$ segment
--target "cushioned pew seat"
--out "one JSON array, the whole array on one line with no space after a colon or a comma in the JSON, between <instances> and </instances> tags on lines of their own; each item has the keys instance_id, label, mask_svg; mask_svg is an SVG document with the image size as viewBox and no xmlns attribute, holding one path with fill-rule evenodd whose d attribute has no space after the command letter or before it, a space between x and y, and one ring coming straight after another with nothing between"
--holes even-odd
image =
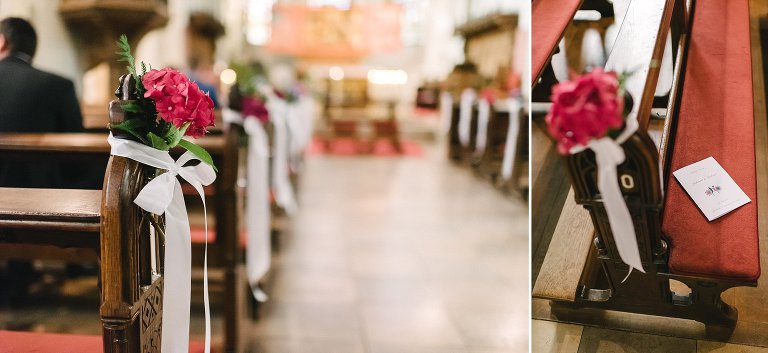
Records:
<instances>
[{"instance_id":1,"label":"cushioned pew seat","mask_svg":"<svg viewBox=\"0 0 768 353\"><path fill-rule=\"evenodd\" d=\"M103 344L101 336L66 334L10 331L0 331L0 353L99 353L103 352Z\"/></svg>"},{"instance_id":2,"label":"cushioned pew seat","mask_svg":"<svg viewBox=\"0 0 768 353\"><path fill-rule=\"evenodd\" d=\"M532 73L533 85L541 74L558 44L567 26L572 20L576 12L579 8L583 0L533 0L531 11L532 19L531 23L532 43L531 61L532 65Z\"/></svg>"},{"instance_id":3,"label":"cushioned pew seat","mask_svg":"<svg viewBox=\"0 0 768 353\"><path fill-rule=\"evenodd\" d=\"M192 226L190 230L190 234L191 242L194 243L201 244L205 243L205 229L202 227L198 227ZM208 241L209 245L215 242L217 235L213 225L209 225L208 236ZM240 245L244 247L247 241L247 230L242 230L240 234Z\"/></svg>"},{"instance_id":4,"label":"cushioned pew seat","mask_svg":"<svg viewBox=\"0 0 768 353\"><path fill-rule=\"evenodd\" d=\"M663 232L670 244L669 268L671 273L745 281L755 281L760 273L758 237L753 103L748 0L697 0L694 14L679 114L671 163L671 172L711 156L717 160L749 197L753 201L709 223L705 217L671 174L668 183L663 218Z\"/></svg>"},{"instance_id":5,"label":"cushioned pew seat","mask_svg":"<svg viewBox=\"0 0 768 353\"><path fill-rule=\"evenodd\" d=\"M12 331L4 331L0 330L0 353L103 353L103 345L102 336L48 333ZM189 349L189 353L200 353L204 352L204 343L199 341L191 341ZM212 346L211 352L215 352Z\"/></svg>"}]
</instances>

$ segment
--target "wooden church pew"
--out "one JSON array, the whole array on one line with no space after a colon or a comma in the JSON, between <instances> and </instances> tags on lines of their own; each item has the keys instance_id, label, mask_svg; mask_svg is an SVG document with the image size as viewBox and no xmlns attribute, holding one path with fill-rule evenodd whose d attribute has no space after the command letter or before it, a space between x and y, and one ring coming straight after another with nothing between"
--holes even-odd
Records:
<instances>
[{"instance_id":1,"label":"wooden church pew","mask_svg":"<svg viewBox=\"0 0 768 353\"><path fill-rule=\"evenodd\" d=\"M101 293L100 313L102 324L102 336L91 336L28 332L0 331L0 353L47 352L160 352L163 283L161 251L152 253L151 249L161 249L161 242L151 234L151 225L140 208L131 202L146 183L153 170L134 161L121 157L111 157L106 170L103 190L19 189L0 187L0 247L83 247L97 253L100 259Z\"/></svg>"},{"instance_id":2,"label":"wooden church pew","mask_svg":"<svg viewBox=\"0 0 768 353\"><path fill-rule=\"evenodd\" d=\"M524 172L528 159L528 119L523 118L526 114L520 114L518 121L518 135L513 162L512 174L508 180L504 179L501 174L508 129L510 124L508 107L502 102L498 102L502 104L491 105L486 135L486 147L481 155L473 155L473 167L480 176L491 181L497 187L504 191L516 194L527 199L527 183L525 179L528 176ZM475 130L479 130L481 126L477 125Z\"/></svg>"},{"instance_id":3,"label":"wooden church pew","mask_svg":"<svg viewBox=\"0 0 768 353\"><path fill-rule=\"evenodd\" d=\"M627 18L636 19L624 24L608 64L608 69L623 69L639 58L647 62L646 79L632 83L628 91L635 93L635 104L639 104L640 131L623 145L627 159L617 172L635 181L622 189L633 217L645 274L635 272L622 283L628 268L619 259L599 194L590 176L594 171L591 151L566 158L574 188L567 201L533 290L534 297L552 300L552 311L565 318L582 308L596 308L695 320L706 324L708 334L722 338L730 336L738 317L736 310L721 300L722 291L737 286L755 286L760 273L755 178L766 176L755 168L755 138L749 24L747 1L696 0L690 12L682 0L632 1ZM709 156L715 157L753 201L714 222L707 222L676 181L671 179L669 172ZM658 61L663 53L664 36L670 28L676 50L676 78L667 111L667 122L660 146L656 146L646 133L658 72ZM670 289L671 280L688 286L690 293ZM765 153L765 143L756 146L761 153ZM637 43L655 43L646 47Z\"/></svg>"},{"instance_id":4,"label":"wooden church pew","mask_svg":"<svg viewBox=\"0 0 768 353\"><path fill-rule=\"evenodd\" d=\"M243 132L236 127L230 130L226 128L221 135L207 136L194 141L212 155L219 170L212 189L206 188L209 211L216 222L209 227L209 269L213 271L211 279L221 279L225 299L221 300L224 312L225 341L225 351L234 351L245 343L243 339L244 319L248 311L245 294L249 291L245 277L240 234L240 218L242 213L239 209L237 182L237 176L241 167L239 153ZM90 163L102 163L109 158L110 148L104 133L37 133L21 134L5 133L0 135L0 160L83 161ZM193 260L196 267L202 267L204 240L202 229L193 230ZM64 257L54 250L41 254L37 253L37 259L55 253L57 259L70 259L72 255ZM199 204L199 196L195 192L190 197L188 205ZM174 149L171 154L177 157L184 152L180 149Z\"/></svg>"}]
</instances>

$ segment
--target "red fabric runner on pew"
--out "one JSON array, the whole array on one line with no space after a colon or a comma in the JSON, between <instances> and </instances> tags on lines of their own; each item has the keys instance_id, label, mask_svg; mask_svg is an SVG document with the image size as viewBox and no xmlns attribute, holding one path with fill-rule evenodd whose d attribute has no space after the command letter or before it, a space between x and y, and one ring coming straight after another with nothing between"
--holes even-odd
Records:
<instances>
[{"instance_id":1,"label":"red fabric runner on pew","mask_svg":"<svg viewBox=\"0 0 768 353\"><path fill-rule=\"evenodd\" d=\"M567 26L572 20L576 12L580 7L583 0L532 0L532 19L531 23L532 43L531 61L532 65L532 85L535 84L558 44Z\"/></svg>"},{"instance_id":2,"label":"red fabric runner on pew","mask_svg":"<svg viewBox=\"0 0 768 353\"><path fill-rule=\"evenodd\" d=\"M0 330L0 353L103 353L103 337L94 335L61 334L57 333L26 332L20 331L6 331ZM189 349L189 353L201 353L205 350L203 342L197 341L191 341ZM212 347L212 352L217 352Z\"/></svg>"},{"instance_id":3,"label":"red fabric runner on pew","mask_svg":"<svg viewBox=\"0 0 768 353\"><path fill-rule=\"evenodd\" d=\"M671 163L671 172L711 156L716 159L750 198L751 202L713 221L709 222L671 174L668 184L663 217L663 231L670 243L669 270L674 274L714 277L742 281L755 281L760 274L758 235L753 99L748 0L697 0L695 9L676 136Z\"/></svg>"}]
</instances>

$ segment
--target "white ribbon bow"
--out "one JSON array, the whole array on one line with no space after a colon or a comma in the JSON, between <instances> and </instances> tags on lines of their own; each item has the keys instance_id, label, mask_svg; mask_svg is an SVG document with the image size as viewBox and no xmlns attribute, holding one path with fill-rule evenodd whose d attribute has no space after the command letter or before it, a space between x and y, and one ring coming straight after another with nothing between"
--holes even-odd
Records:
<instances>
[{"instance_id":1,"label":"white ribbon bow","mask_svg":"<svg viewBox=\"0 0 768 353\"><path fill-rule=\"evenodd\" d=\"M259 287L259 282L268 271L271 263L270 214L269 183L269 154L268 137L261 123L254 117L243 118L240 113L227 109L223 109L223 119L226 123L242 125L249 138L247 159L246 182L246 211L245 209L247 234L246 257L246 271L252 293L257 301L263 302L268 299L266 294Z\"/></svg>"},{"instance_id":2,"label":"white ribbon bow","mask_svg":"<svg viewBox=\"0 0 768 353\"><path fill-rule=\"evenodd\" d=\"M471 125L472 106L476 97L476 93L472 88L467 88L461 93L460 104L458 135L461 145L466 147L470 143Z\"/></svg>"},{"instance_id":3,"label":"white ribbon bow","mask_svg":"<svg viewBox=\"0 0 768 353\"><path fill-rule=\"evenodd\" d=\"M138 206L147 211L159 215L166 214L163 311L161 351L169 353L188 352L189 337L191 283L191 245L189 221L181 185L176 176L180 176L188 182L198 191L204 206L206 241L204 263L205 353L210 353L210 312L208 292L207 255L207 211L205 205L203 186L211 184L217 178L212 166L202 162L194 166L184 166L187 162L199 159L189 152L185 153L175 162L168 151L161 151L137 142L115 138L110 134L108 141L111 146L111 154L131 159L144 164L167 171L148 182L134 201Z\"/></svg>"}]
</instances>

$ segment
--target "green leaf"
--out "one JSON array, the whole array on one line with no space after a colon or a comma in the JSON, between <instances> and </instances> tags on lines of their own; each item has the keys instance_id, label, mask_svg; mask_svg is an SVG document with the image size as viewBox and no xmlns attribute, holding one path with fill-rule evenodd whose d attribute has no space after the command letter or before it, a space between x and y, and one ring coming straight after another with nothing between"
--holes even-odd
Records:
<instances>
[{"instance_id":1,"label":"green leaf","mask_svg":"<svg viewBox=\"0 0 768 353\"><path fill-rule=\"evenodd\" d=\"M150 132L146 135L149 137L151 146L152 147L159 150L167 151L171 148L170 147L166 140L165 140L152 132Z\"/></svg>"},{"instance_id":2,"label":"green leaf","mask_svg":"<svg viewBox=\"0 0 768 353\"><path fill-rule=\"evenodd\" d=\"M187 140L181 139L178 144L181 147L192 153L203 162L211 166L214 170L214 171L218 172L218 170L214 164L211 156L206 150L199 146Z\"/></svg>"},{"instance_id":3,"label":"green leaf","mask_svg":"<svg viewBox=\"0 0 768 353\"><path fill-rule=\"evenodd\" d=\"M136 113L142 113L144 112L142 107L134 102L128 101L120 101L120 105L123 110L127 112ZM137 120L135 119L128 119L131 120Z\"/></svg>"},{"instance_id":4,"label":"green leaf","mask_svg":"<svg viewBox=\"0 0 768 353\"><path fill-rule=\"evenodd\" d=\"M139 129L145 127L146 125L144 121L140 119L128 119L121 123L111 127L113 128L124 131L130 134L138 139L145 144L148 144L148 141L139 133Z\"/></svg>"},{"instance_id":5,"label":"green leaf","mask_svg":"<svg viewBox=\"0 0 768 353\"><path fill-rule=\"evenodd\" d=\"M124 34L122 34L117 42L120 51L116 52L118 55L118 61L123 61L127 63L127 69L134 77L138 82L138 76L135 67L136 67L135 60L131 52L130 44L128 42L127 36Z\"/></svg>"},{"instance_id":6,"label":"green leaf","mask_svg":"<svg viewBox=\"0 0 768 353\"><path fill-rule=\"evenodd\" d=\"M175 126L171 126L168 131L164 137L164 141L168 141L169 146L172 148L176 146L182 139L186 131L191 123L189 122L184 124L181 128L176 128Z\"/></svg>"}]
</instances>

